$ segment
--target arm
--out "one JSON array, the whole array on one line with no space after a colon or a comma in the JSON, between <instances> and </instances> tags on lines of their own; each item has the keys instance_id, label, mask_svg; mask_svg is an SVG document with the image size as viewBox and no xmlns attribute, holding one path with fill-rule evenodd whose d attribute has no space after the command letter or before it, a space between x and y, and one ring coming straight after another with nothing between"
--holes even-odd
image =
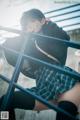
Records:
<instances>
[{"instance_id":1,"label":"arm","mask_svg":"<svg viewBox=\"0 0 80 120\"><path fill-rule=\"evenodd\" d=\"M24 40L20 37L17 37L13 38L7 38L6 42L3 44L4 47L12 49L17 51L18 53L20 51L23 41ZM26 58L23 62L21 69L21 72L25 75L29 77L34 78L34 75L32 71L31 70L31 66L29 66L30 62L30 60L29 62ZM8 63L14 67L16 63L18 56L18 55L11 51L6 50L4 49L5 56L7 60Z\"/></svg>"},{"instance_id":2,"label":"arm","mask_svg":"<svg viewBox=\"0 0 80 120\"><path fill-rule=\"evenodd\" d=\"M45 51L58 59L61 63L63 66L65 64L67 55L67 45L64 43L62 43L56 40L51 40L48 38L47 38L43 40L38 40L38 44L40 47L41 48ZM55 23L49 22L48 25L44 26L43 31L44 29L44 34L48 36L49 36L61 39L64 41L66 40L67 41L71 40L70 39L69 35L61 28L56 25Z\"/></svg>"}]
</instances>

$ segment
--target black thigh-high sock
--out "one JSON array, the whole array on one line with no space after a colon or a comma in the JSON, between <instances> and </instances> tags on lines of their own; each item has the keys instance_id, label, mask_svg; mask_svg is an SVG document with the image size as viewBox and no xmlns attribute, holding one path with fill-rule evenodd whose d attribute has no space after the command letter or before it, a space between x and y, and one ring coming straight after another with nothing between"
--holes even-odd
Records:
<instances>
[{"instance_id":1,"label":"black thigh-high sock","mask_svg":"<svg viewBox=\"0 0 80 120\"><path fill-rule=\"evenodd\" d=\"M15 113L14 109L11 108L4 111L8 111L9 113L9 120L16 120L15 117ZM3 95L0 99L0 107L1 107L4 97Z\"/></svg>"},{"instance_id":2,"label":"black thigh-high sock","mask_svg":"<svg viewBox=\"0 0 80 120\"><path fill-rule=\"evenodd\" d=\"M77 108L75 104L69 101L61 101L60 103L59 101L58 107L64 110L69 113L74 117L76 117L76 116L78 112L77 113ZM56 120L74 120L72 119L66 115L62 114L64 113L58 112L57 111Z\"/></svg>"},{"instance_id":3,"label":"black thigh-high sock","mask_svg":"<svg viewBox=\"0 0 80 120\"><path fill-rule=\"evenodd\" d=\"M15 92L14 93L12 99L12 100L8 109L6 109L10 112L9 113L10 120L15 120L15 114L14 109L17 108L28 110L33 110L33 109L35 105L35 100L31 95L20 92L22 91L17 91ZM0 99L0 106L1 106L4 96L3 95Z\"/></svg>"}]
</instances>

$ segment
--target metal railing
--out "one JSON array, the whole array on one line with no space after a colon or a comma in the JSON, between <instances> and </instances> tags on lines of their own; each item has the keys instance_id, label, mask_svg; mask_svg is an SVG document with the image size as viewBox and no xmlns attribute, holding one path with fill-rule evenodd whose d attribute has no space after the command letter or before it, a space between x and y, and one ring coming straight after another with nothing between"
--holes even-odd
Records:
<instances>
[{"instance_id":1,"label":"metal railing","mask_svg":"<svg viewBox=\"0 0 80 120\"><path fill-rule=\"evenodd\" d=\"M0 26L0 30L4 30L10 32L16 33L19 34L23 34L25 41L23 44L21 49L20 52L18 52L9 48L5 48L4 46L1 47L9 51L13 52L13 53L18 55L18 59L17 59L15 67L11 80L10 80L6 77L0 74L0 78L2 78L2 80L6 81L9 85L8 89L2 103L0 110L6 110L9 105L10 102L12 98L13 92L14 94L14 89L16 88L23 92L25 92L25 94L29 94L39 101L41 102L51 109L53 109L53 110L61 112L67 115L75 120L79 120L76 118L75 118L70 114L62 109L61 109L55 105L50 103L41 97L36 95L37 94L33 94L29 89L25 89L17 84L17 81L20 74L21 68L21 66L25 58L28 59L29 59L39 64L44 64L44 65L49 67L53 69L55 69L65 74L67 74L74 77L75 79L79 79L80 81L80 74L78 73L68 72L70 71L65 70L59 66L54 65L38 59L24 54L25 49L26 45L26 36L30 34L21 33L23 32L22 31L10 28ZM51 11L44 14L48 15L50 14L52 15L47 17L54 18L58 18L54 20L58 20L53 22L59 22L64 21L69 19L69 20L73 19L78 18L80 17L80 4L75 4L75 5L64 7L66 8L61 8L57 10ZM80 44L73 42L65 41L64 39L64 41L58 38L51 37L43 35L37 34L31 34L30 33L31 37L37 37L37 39L41 37L44 38L51 40L56 40L60 42L64 42L67 46L68 47L77 48L75 49L80 49ZM78 22L75 23L74 22L70 24L66 24L68 25L62 28L67 28L72 26L74 24L74 26L78 24ZM67 16L65 18L65 15L70 15L68 14L72 15L72 18ZM75 12L79 13L77 15L72 13L77 13ZM79 24L80 26L80 22L79 20ZM61 17L62 15L63 17L63 18ZM57 12L60 11L62 12ZM54 12L54 16L53 14ZM60 20L59 18L60 16Z\"/></svg>"},{"instance_id":2,"label":"metal railing","mask_svg":"<svg viewBox=\"0 0 80 120\"><path fill-rule=\"evenodd\" d=\"M10 80L6 77L2 75L0 75L0 79L1 78L5 81L9 83L9 86L5 96L3 102L1 106L1 110L6 110L6 109L9 105L10 102L12 98L13 92L14 94L14 89L17 88L23 92L27 93L25 94L29 94L31 95L36 99L46 105L51 109L53 109L53 110L62 112L75 120L77 120L77 118L75 118L71 115L65 111L57 107L57 106L50 103L41 97L36 95L37 94L33 94L30 90L29 92L29 89L26 90L20 86L16 83L18 79L20 72L22 63L23 63L24 58L26 58L38 63L39 64L44 64L49 67L55 69L56 69L61 72L65 74L67 74L74 77L75 78L80 80L80 75L79 73L75 73L75 74L66 70L65 70L60 67L46 62L30 56L24 54L24 52L26 45L26 36L29 35L24 33L24 36L23 34L25 41L23 44L20 52L18 52L14 50L7 48L6 49L3 45L2 47L7 50L10 51L11 51L16 54L18 55L18 57L15 67L11 80ZM52 37L45 36L46 35L35 34L31 34L30 33L31 37L35 37L34 36L38 38L41 37L46 38L48 37L48 39L53 40L57 40L61 42L65 42L65 43L67 46L75 48L80 49L80 44L72 42L66 42L60 39ZM21 34L21 31L13 29L7 28L6 27L7 32L9 29L9 31L11 30L13 31ZM5 27L2 28L5 30Z\"/></svg>"},{"instance_id":3,"label":"metal railing","mask_svg":"<svg viewBox=\"0 0 80 120\"><path fill-rule=\"evenodd\" d=\"M49 18L54 22L56 23L65 30L68 31L78 29L80 28L80 3L76 4L75 4L64 7L57 9L47 12L45 12L45 16L48 18Z\"/></svg>"}]
</instances>

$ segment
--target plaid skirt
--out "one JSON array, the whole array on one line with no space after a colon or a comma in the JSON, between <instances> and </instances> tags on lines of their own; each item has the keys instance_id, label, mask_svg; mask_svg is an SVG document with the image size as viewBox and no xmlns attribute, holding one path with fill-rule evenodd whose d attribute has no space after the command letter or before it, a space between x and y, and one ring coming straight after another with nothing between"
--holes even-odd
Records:
<instances>
[{"instance_id":1,"label":"plaid skirt","mask_svg":"<svg viewBox=\"0 0 80 120\"><path fill-rule=\"evenodd\" d=\"M58 71L54 69L50 69L50 68L43 66L45 67L41 67L35 72L36 80L36 87L32 88L31 91L38 95L39 96L40 96L47 100L57 100L60 94L61 94L69 90L78 82L80 81L76 79L75 79L72 77L63 73L61 73ZM64 66L62 66L64 70L65 69L69 71L75 72L77 72L68 67Z\"/></svg>"}]
</instances>

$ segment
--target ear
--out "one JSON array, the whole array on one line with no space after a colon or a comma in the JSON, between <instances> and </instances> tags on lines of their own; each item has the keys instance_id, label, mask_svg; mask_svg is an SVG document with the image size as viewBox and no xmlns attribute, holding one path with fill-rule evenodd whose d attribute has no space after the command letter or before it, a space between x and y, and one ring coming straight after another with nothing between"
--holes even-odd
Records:
<instances>
[{"instance_id":1,"label":"ear","mask_svg":"<svg viewBox=\"0 0 80 120\"><path fill-rule=\"evenodd\" d=\"M41 22L43 26L45 24L46 20L47 19L42 18Z\"/></svg>"}]
</instances>

